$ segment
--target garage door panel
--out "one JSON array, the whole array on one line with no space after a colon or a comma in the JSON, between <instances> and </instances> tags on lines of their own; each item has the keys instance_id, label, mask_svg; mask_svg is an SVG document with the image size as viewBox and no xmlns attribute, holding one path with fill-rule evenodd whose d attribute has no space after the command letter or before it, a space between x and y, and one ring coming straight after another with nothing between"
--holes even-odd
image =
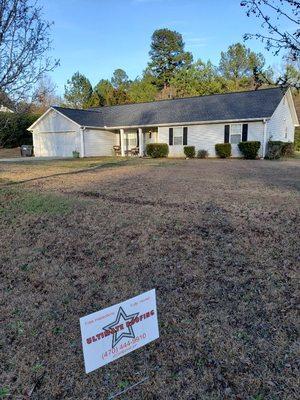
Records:
<instances>
[{"instance_id":1,"label":"garage door panel","mask_svg":"<svg viewBox=\"0 0 300 400\"><path fill-rule=\"evenodd\" d=\"M76 140L76 132L49 132L45 133L38 133L34 135L34 139L35 153L36 156L59 157L71 157L74 150L78 150Z\"/></svg>"}]
</instances>

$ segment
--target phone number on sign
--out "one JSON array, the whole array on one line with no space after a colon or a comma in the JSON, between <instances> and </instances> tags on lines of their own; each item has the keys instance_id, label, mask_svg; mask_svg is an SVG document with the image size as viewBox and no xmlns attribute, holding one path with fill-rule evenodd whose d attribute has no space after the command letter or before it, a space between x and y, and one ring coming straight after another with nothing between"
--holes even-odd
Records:
<instances>
[{"instance_id":1,"label":"phone number on sign","mask_svg":"<svg viewBox=\"0 0 300 400\"><path fill-rule=\"evenodd\" d=\"M135 345L139 342L146 339L147 336L146 333L143 333L136 337L131 340L128 340L128 341L121 344L102 353L102 359L104 359L113 356L113 357L120 354L121 353L128 351L131 347Z\"/></svg>"}]
</instances>

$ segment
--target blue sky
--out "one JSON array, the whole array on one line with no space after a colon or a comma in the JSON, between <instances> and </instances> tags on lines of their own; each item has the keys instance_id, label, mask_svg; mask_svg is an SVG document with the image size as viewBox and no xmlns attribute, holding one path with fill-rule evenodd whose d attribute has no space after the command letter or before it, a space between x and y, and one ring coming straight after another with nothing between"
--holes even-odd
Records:
<instances>
[{"instance_id":1,"label":"blue sky","mask_svg":"<svg viewBox=\"0 0 300 400\"><path fill-rule=\"evenodd\" d=\"M218 63L220 52L225 49L231 44L242 40L243 34L247 32L256 32L259 28L259 23L257 19L247 17L238 0L49 0L39 0L43 7L45 18L55 23L52 29L53 45L53 56L60 59L61 65L50 75L58 87L59 94L63 94L65 82L78 70L86 75L94 86L101 78L110 78L115 68L123 68L132 80L140 75L148 62L151 36L155 29L166 27L180 32L183 36L187 50L191 51L196 59L211 60L214 64ZM262 51L271 66L280 65L282 60L265 51L261 43L254 40L245 43L255 51Z\"/></svg>"}]
</instances>

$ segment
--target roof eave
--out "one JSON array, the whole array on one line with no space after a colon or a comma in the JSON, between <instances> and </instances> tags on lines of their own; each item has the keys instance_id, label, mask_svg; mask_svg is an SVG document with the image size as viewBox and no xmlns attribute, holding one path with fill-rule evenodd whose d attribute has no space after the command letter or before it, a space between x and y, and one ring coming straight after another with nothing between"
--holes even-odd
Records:
<instances>
[{"instance_id":1,"label":"roof eave","mask_svg":"<svg viewBox=\"0 0 300 400\"><path fill-rule=\"evenodd\" d=\"M268 119L270 119L270 116L261 116L263 117L253 118L234 119L216 120L192 121L179 122L159 123L145 124L141 125L115 126L104 126L104 129L108 130L123 129L135 128L148 127L153 127L153 126L157 127L178 126L190 125L194 125L213 124L220 123L241 122L255 122L262 121ZM93 127L86 127L89 128L95 128Z\"/></svg>"}]
</instances>

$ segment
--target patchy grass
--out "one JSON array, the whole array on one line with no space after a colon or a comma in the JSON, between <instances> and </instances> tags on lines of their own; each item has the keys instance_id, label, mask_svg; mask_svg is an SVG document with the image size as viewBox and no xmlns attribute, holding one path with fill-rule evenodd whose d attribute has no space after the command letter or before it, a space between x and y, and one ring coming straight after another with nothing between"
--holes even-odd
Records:
<instances>
[{"instance_id":1,"label":"patchy grass","mask_svg":"<svg viewBox=\"0 0 300 400\"><path fill-rule=\"evenodd\" d=\"M145 165L161 167L172 165L176 165L183 160L159 159L154 160L150 159L146 159L119 157L94 157L92 158L57 160L36 160L32 158L25 161L7 162L0 162L0 185L5 186L31 180L37 180L67 174L76 174L82 171L87 171L102 168L111 168L128 166L136 166Z\"/></svg>"},{"instance_id":2,"label":"patchy grass","mask_svg":"<svg viewBox=\"0 0 300 400\"><path fill-rule=\"evenodd\" d=\"M105 399L149 376L147 381L126 393L124 399L277 400L298 398L297 329L297 266L299 262L299 190L300 163L296 158L283 162L239 160L133 160L116 168L104 167L28 182L0 191L1 208L0 221L1 238L0 245L0 288L1 294L0 313L2 321L0 340L0 381L7 400L21 398L34 386L31 400L48 399ZM160 339L88 375L84 373L79 324L80 317L136 295L156 287L160 330ZM18 165L18 173L25 177L33 176L27 165ZM14 180L15 170L6 170L7 179ZM37 165L36 174L42 176Z\"/></svg>"},{"instance_id":3,"label":"patchy grass","mask_svg":"<svg viewBox=\"0 0 300 400\"><path fill-rule=\"evenodd\" d=\"M4 214L8 216L16 217L17 214L25 214L44 215L51 214L55 215L66 214L70 212L72 207L72 201L60 196L49 193L47 194L39 193L32 191L28 191L5 189L0 189L0 214Z\"/></svg>"}]
</instances>

